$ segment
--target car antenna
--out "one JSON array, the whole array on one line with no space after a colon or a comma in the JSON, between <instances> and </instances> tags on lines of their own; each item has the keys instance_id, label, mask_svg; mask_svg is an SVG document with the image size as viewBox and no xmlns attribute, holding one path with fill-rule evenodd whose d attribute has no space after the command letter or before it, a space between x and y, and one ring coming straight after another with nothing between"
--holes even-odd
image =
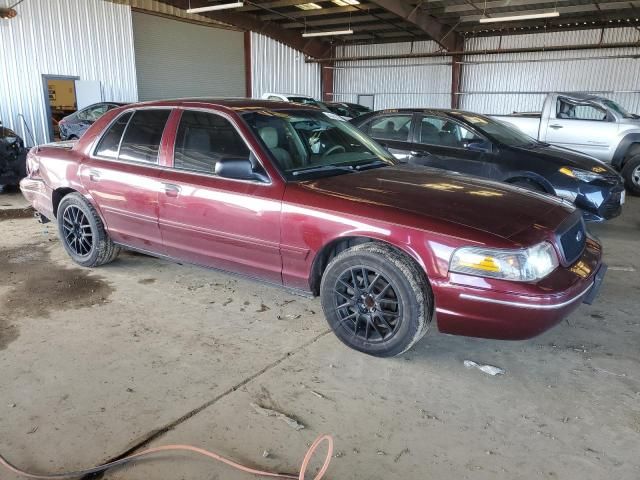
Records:
<instances>
[{"instance_id":1,"label":"car antenna","mask_svg":"<svg viewBox=\"0 0 640 480\"><path fill-rule=\"evenodd\" d=\"M40 145L36 143L35 139L29 127L23 114L19 113L18 115L17 113L17 118L21 118L23 123L23 127L28 133L32 142L32 143L36 148L36 153L38 153Z\"/></svg>"}]
</instances>

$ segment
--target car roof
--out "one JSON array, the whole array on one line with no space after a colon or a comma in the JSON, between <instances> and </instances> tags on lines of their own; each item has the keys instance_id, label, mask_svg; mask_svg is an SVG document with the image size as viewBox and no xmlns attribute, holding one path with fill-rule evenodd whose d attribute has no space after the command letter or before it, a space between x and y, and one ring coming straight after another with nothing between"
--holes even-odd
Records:
<instances>
[{"instance_id":1,"label":"car roof","mask_svg":"<svg viewBox=\"0 0 640 480\"><path fill-rule=\"evenodd\" d=\"M430 108L401 108L397 109L391 109L377 110L366 115L371 116L382 114L405 113L415 113L436 114L448 116L452 116L457 117L465 115L482 116L487 116L485 115L476 113L462 110L452 109Z\"/></svg>"},{"instance_id":2,"label":"car roof","mask_svg":"<svg viewBox=\"0 0 640 480\"><path fill-rule=\"evenodd\" d=\"M188 106L197 106L224 107L231 110L240 111L252 109L261 110L261 109L274 110L290 109L303 110L320 110L312 105L303 105L284 101L260 99L234 98L217 99L213 98L184 98L182 99L163 100L143 102L129 105L130 107L149 106L181 107Z\"/></svg>"}]
</instances>

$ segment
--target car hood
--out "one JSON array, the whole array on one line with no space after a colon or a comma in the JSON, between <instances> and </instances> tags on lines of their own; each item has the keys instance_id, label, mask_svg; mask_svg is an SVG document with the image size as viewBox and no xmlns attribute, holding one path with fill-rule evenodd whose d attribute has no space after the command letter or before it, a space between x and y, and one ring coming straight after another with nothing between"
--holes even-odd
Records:
<instances>
[{"instance_id":1,"label":"car hood","mask_svg":"<svg viewBox=\"0 0 640 480\"><path fill-rule=\"evenodd\" d=\"M300 186L315 192L376 207L386 207L440 222L461 225L509 239L519 233L534 226L554 230L573 208L556 198L505 184L419 166L405 165L367 170L303 182Z\"/></svg>"},{"instance_id":2,"label":"car hood","mask_svg":"<svg viewBox=\"0 0 640 480\"><path fill-rule=\"evenodd\" d=\"M559 168L563 166L585 170L608 175L615 175L616 173L614 169L605 163L595 158L570 149L554 146L547 144L539 144L531 148L519 147L511 147L517 151L524 151L529 157L536 157L541 160L557 164Z\"/></svg>"}]
</instances>

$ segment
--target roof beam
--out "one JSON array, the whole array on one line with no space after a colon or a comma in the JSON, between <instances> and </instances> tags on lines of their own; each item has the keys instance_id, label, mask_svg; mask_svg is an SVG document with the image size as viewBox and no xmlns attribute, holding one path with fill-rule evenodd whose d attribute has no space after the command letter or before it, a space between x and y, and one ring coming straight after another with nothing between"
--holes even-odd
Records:
<instances>
[{"instance_id":1,"label":"roof beam","mask_svg":"<svg viewBox=\"0 0 640 480\"><path fill-rule=\"evenodd\" d=\"M215 20L237 27L244 30L247 30L267 36L307 55L316 58L322 58L328 55L331 50L331 45L324 41L314 38L304 38L297 32L281 28L277 23L263 20L256 16L248 13L244 13L227 11L211 11L200 14L206 17ZM178 8L184 9L188 8L188 0L164 0L165 3L171 4ZM199 2L195 0L191 3L194 8L200 6L204 6L208 4L201 0Z\"/></svg>"},{"instance_id":2,"label":"roof beam","mask_svg":"<svg viewBox=\"0 0 640 480\"><path fill-rule=\"evenodd\" d=\"M425 12L419 8L413 6L403 0L371 0L371 2L400 17L407 22L416 26L444 48L450 51L455 51L462 42L461 36L445 25L441 23L434 17Z\"/></svg>"}]
</instances>

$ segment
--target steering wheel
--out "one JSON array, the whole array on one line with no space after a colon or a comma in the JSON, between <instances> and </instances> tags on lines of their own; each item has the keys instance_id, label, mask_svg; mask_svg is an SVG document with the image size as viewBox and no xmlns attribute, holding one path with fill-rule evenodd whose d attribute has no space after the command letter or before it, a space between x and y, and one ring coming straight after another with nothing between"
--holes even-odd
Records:
<instances>
[{"instance_id":1,"label":"steering wheel","mask_svg":"<svg viewBox=\"0 0 640 480\"><path fill-rule=\"evenodd\" d=\"M331 147L321 156L325 157L331 155L335 153L345 153L346 151L345 147L341 145L335 145Z\"/></svg>"}]
</instances>

